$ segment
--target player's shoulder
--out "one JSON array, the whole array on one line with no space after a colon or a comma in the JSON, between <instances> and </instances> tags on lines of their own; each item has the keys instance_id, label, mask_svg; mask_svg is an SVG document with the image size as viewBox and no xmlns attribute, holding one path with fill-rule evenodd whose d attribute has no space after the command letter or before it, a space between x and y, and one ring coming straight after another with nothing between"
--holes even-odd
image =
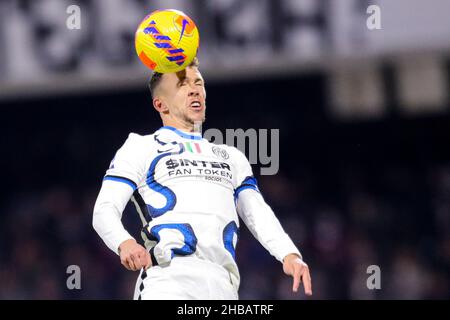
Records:
<instances>
[{"instance_id":1,"label":"player's shoulder","mask_svg":"<svg viewBox=\"0 0 450 320\"><path fill-rule=\"evenodd\" d=\"M124 147L131 149L140 150L144 150L153 146L154 140L154 134L150 134L142 135L134 132L130 132L127 137L124 143Z\"/></svg>"},{"instance_id":2,"label":"player's shoulder","mask_svg":"<svg viewBox=\"0 0 450 320\"><path fill-rule=\"evenodd\" d=\"M142 135L134 132L130 132L127 137L126 141L132 143L138 144L147 143L152 140L153 135L154 135L153 133L151 134Z\"/></svg>"}]
</instances>

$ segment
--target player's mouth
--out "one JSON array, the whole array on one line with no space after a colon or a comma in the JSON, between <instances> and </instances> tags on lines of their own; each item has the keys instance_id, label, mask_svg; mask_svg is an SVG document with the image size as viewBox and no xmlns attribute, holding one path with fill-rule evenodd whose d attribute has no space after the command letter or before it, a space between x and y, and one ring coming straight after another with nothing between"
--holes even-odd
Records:
<instances>
[{"instance_id":1,"label":"player's mouth","mask_svg":"<svg viewBox=\"0 0 450 320\"><path fill-rule=\"evenodd\" d=\"M192 101L189 106L191 106L189 107L196 111L201 111L203 108L203 106L201 102L197 100L193 101Z\"/></svg>"}]
</instances>

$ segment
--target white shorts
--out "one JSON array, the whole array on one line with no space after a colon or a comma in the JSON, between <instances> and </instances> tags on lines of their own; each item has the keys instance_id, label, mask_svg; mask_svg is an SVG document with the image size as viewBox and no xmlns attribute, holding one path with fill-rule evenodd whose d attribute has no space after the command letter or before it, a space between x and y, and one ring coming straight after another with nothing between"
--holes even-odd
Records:
<instances>
[{"instance_id":1,"label":"white shorts","mask_svg":"<svg viewBox=\"0 0 450 320\"><path fill-rule=\"evenodd\" d=\"M137 300L238 300L238 295L237 291L232 284L229 272L221 266L195 257L182 257L178 256L173 258L170 265L164 267L158 266L153 266L145 272L141 271L136 284L134 299Z\"/></svg>"}]
</instances>

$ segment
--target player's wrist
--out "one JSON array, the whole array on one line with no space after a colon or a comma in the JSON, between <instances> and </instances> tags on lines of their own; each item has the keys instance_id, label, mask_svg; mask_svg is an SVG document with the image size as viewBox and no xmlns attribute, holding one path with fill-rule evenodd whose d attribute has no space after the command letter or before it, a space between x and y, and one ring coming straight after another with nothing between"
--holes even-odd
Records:
<instances>
[{"instance_id":1,"label":"player's wrist","mask_svg":"<svg viewBox=\"0 0 450 320\"><path fill-rule=\"evenodd\" d=\"M301 254L299 253L290 253L286 255L283 259L283 263L284 263L290 260L301 259L299 260L303 261L303 258Z\"/></svg>"},{"instance_id":2,"label":"player's wrist","mask_svg":"<svg viewBox=\"0 0 450 320\"><path fill-rule=\"evenodd\" d=\"M118 247L118 252L119 256L122 250L123 252L123 248L128 245L130 244L134 244L137 243L135 239L133 238L132 238L122 241Z\"/></svg>"}]
</instances>

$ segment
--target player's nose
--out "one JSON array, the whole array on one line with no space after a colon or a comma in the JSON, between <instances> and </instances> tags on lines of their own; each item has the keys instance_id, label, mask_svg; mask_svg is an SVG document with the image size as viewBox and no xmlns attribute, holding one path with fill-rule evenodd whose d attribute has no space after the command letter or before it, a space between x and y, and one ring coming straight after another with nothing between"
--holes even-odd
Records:
<instances>
[{"instance_id":1,"label":"player's nose","mask_svg":"<svg viewBox=\"0 0 450 320\"><path fill-rule=\"evenodd\" d=\"M195 96L199 96L200 94L200 93L199 89L195 86L190 86L188 94L190 97Z\"/></svg>"}]
</instances>

